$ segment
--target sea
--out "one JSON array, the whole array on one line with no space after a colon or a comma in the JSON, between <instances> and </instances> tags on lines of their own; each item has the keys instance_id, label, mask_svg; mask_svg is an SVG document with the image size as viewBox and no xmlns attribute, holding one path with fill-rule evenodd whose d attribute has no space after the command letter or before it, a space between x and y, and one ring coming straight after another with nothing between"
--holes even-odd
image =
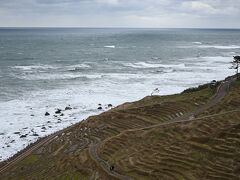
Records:
<instances>
[{"instance_id":1,"label":"sea","mask_svg":"<svg viewBox=\"0 0 240 180\"><path fill-rule=\"evenodd\" d=\"M233 56L240 54L240 30L234 29L148 29L104 28L0 28L0 161L6 160L13 155L38 139L83 120L90 116L99 114L123 103L135 101L151 94L157 87L159 91L154 92L154 95L165 95L179 93L185 89L215 80L220 80L235 73L233 69L229 69ZM56 109L61 109L63 114L55 114ZM66 106L73 109L65 110ZM50 116L44 116L47 111Z\"/></svg>"}]
</instances>

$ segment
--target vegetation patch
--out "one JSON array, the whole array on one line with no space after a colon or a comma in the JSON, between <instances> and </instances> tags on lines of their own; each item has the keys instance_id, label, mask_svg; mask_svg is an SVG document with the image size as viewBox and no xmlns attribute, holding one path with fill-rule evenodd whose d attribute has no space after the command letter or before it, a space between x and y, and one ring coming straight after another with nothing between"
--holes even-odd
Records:
<instances>
[{"instance_id":1,"label":"vegetation patch","mask_svg":"<svg viewBox=\"0 0 240 180\"><path fill-rule=\"evenodd\" d=\"M37 161L38 161L39 158L38 155L30 154L32 155L27 156L21 163L26 165L31 164Z\"/></svg>"}]
</instances>

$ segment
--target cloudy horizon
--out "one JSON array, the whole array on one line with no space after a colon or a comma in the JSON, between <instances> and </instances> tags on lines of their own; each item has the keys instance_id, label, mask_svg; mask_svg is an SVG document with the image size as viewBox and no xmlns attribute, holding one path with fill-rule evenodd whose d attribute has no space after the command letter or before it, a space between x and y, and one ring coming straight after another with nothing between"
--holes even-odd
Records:
<instances>
[{"instance_id":1,"label":"cloudy horizon","mask_svg":"<svg viewBox=\"0 0 240 180\"><path fill-rule=\"evenodd\" d=\"M101 0L20 0L0 0L0 27L109 27L156 28L240 28L240 0L156 0Z\"/></svg>"}]
</instances>

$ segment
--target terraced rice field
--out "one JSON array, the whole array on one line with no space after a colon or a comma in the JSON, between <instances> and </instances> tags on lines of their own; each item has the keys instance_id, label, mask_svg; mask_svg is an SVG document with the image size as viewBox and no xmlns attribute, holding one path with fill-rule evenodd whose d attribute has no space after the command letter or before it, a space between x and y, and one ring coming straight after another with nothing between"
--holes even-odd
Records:
<instances>
[{"instance_id":1,"label":"terraced rice field","mask_svg":"<svg viewBox=\"0 0 240 180\"><path fill-rule=\"evenodd\" d=\"M98 145L96 152L103 162L109 165L114 165L114 171L112 174L117 173L136 179L236 179L240 178L240 161L239 157L240 149L240 111L226 113L230 110L238 110L237 102L240 102L240 84L239 82L230 88L230 92L220 104L198 115L201 119L191 121L166 124L188 113L196 110L208 103L216 91L216 89L205 88L186 93L160 97L161 96L153 96L147 97L137 102L124 104L100 115L91 117L73 126L66 130L52 136L50 140L38 147L29 152L22 158L14 163L7 170L1 171L0 175L1 179L112 179L117 178L103 168L98 159L94 158L90 153L92 144ZM146 127L151 127L153 128L141 129ZM227 112L224 114L217 113Z\"/></svg>"},{"instance_id":2,"label":"terraced rice field","mask_svg":"<svg viewBox=\"0 0 240 180\"><path fill-rule=\"evenodd\" d=\"M115 165L116 170L121 174L126 174L137 179L240 179L240 161L239 157L240 151L240 109L236 102L240 102L240 98L239 81L232 88L228 96L218 105L207 112L202 113L205 115L210 113L211 117L204 117L191 121L172 124L167 124L149 129L144 129L133 131L126 131L117 136L104 141L98 150L101 158L108 162ZM209 112L216 112L213 115ZM227 111L224 107L228 107Z\"/></svg>"},{"instance_id":3,"label":"terraced rice field","mask_svg":"<svg viewBox=\"0 0 240 180\"><path fill-rule=\"evenodd\" d=\"M117 171L122 174L126 174L137 179L208 179L212 179L216 178L221 179L238 179L240 176L240 163L239 159L240 147L240 112L232 112L227 114L210 118L204 118L200 120L173 125L165 125L148 130L128 131L105 141L99 150L100 157L114 165Z\"/></svg>"}]
</instances>

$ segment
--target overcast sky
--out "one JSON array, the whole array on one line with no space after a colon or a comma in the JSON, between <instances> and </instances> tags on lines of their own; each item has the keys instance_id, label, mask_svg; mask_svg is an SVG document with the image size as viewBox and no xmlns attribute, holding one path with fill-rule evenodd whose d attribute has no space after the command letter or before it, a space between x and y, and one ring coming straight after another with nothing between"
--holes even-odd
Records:
<instances>
[{"instance_id":1,"label":"overcast sky","mask_svg":"<svg viewBox=\"0 0 240 180\"><path fill-rule=\"evenodd\" d=\"M190 28L240 28L240 0L0 0L0 26L3 27L54 27L148 27L171 28L179 28L183 27Z\"/></svg>"}]
</instances>

